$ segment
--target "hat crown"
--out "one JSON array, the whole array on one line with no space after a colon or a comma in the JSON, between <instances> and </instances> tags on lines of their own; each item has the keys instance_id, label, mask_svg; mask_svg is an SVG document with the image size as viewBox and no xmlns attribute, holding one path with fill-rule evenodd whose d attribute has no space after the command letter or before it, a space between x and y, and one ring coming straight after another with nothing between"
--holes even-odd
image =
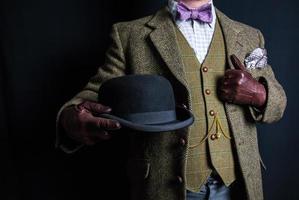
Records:
<instances>
[{"instance_id":1,"label":"hat crown","mask_svg":"<svg viewBox=\"0 0 299 200\"><path fill-rule=\"evenodd\" d=\"M101 86L99 90L99 102L112 108L112 113L118 115L136 113L158 112L163 111L175 110L175 100L173 90L171 85L169 81L165 78L161 76L155 75L129 75L125 76L119 77L105 81Z\"/></svg>"}]
</instances>

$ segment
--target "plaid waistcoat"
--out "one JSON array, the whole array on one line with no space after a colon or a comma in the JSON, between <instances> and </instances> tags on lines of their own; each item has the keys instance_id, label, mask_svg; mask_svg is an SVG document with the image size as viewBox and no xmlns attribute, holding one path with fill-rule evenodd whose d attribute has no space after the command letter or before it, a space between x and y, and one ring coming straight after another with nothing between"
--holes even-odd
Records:
<instances>
[{"instance_id":1,"label":"plaid waistcoat","mask_svg":"<svg viewBox=\"0 0 299 200\"><path fill-rule=\"evenodd\" d=\"M224 75L226 64L226 56L224 40L220 26L217 20L214 34L207 56L202 65L198 60L193 50L177 27L176 29L177 41L182 55L186 77L191 94L192 99L191 103L192 111L195 116L195 123L190 127L190 131L188 139L188 144L186 164L186 185L187 189L194 192L198 192L200 188L214 169L219 174L223 181L228 187L236 178L235 171L235 164L232 147L231 136L223 103L217 98L217 81Z\"/></svg>"}]
</instances>

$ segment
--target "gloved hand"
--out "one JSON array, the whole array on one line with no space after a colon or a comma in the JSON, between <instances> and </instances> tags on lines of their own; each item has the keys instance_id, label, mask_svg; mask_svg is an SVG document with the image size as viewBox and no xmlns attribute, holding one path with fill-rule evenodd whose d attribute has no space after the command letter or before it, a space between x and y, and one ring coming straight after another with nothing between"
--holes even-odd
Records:
<instances>
[{"instance_id":1,"label":"gloved hand","mask_svg":"<svg viewBox=\"0 0 299 200\"><path fill-rule=\"evenodd\" d=\"M108 113L111 112L111 108L105 106L98 103L88 101L84 101L84 102L76 106L66 107L62 112L60 120L61 125L69 136L70 137L78 142L88 145L93 145L97 142L103 140L107 140L111 138L107 131L120 129L121 127L120 123L114 120L99 117L95 117L94 114Z\"/></svg>"},{"instance_id":2,"label":"gloved hand","mask_svg":"<svg viewBox=\"0 0 299 200\"><path fill-rule=\"evenodd\" d=\"M263 84L262 84L252 77L252 75L248 72L247 72L245 67L235 55L231 55L231 60L235 68L236 69L230 69L226 71L224 77L221 82L219 88L219 95L222 100L225 101L236 104L251 105L256 107L262 109L265 104L267 95L266 90Z\"/></svg>"}]
</instances>

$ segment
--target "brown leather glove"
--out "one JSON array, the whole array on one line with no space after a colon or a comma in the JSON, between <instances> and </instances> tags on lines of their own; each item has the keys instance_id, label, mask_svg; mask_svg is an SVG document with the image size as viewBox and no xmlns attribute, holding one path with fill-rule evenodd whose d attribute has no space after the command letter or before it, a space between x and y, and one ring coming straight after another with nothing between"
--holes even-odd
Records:
<instances>
[{"instance_id":1,"label":"brown leather glove","mask_svg":"<svg viewBox=\"0 0 299 200\"><path fill-rule=\"evenodd\" d=\"M231 103L247 105L251 105L256 107L262 109L265 104L267 96L266 90L263 84L262 84L252 77L252 75L248 72L247 72L245 67L235 55L231 55L231 60L235 68L236 69L230 69L226 71L224 77L221 82L219 88L219 95L222 100Z\"/></svg>"},{"instance_id":2,"label":"brown leather glove","mask_svg":"<svg viewBox=\"0 0 299 200\"><path fill-rule=\"evenodd\" d=\"M62 112L60 120L61 125L69 136L70 137L78 142L88 145L93 145L97 142L103 140L107 140L111 138L107 131L110 130L116 130L121 128L120 123L114 120L107 119L99 117L95 117L94 114L108 113L111 112L111 108L105 106L98 103L88 101L84 101L84 102L78 105L65 108Z\"/></svg>"}]
</instances>

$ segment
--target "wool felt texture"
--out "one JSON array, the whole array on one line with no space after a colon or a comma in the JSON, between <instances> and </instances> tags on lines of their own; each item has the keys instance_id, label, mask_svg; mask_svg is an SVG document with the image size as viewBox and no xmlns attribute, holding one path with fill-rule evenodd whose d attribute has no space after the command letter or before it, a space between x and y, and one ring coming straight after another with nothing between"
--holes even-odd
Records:
<instances>
[{"instance_id":1,"label":"wool felt texture","mask_svg":"<svg viewBox=\"0 0 299 200\"><path fill-rule=\"evenodd\" d=\"M119 77L111 79L103 83L99 90L99 103L106 105L112 108L112 113L99 115L99 116L119 121L121 125L140 131L151 132L159 132L176 130L182 128L184 128L192 124L194 120L192 113L183 107L176 107L175 99L173 89L171 84L165 77L154 75L126 75L128 76Z\"/></svg>"}]
</instances>

